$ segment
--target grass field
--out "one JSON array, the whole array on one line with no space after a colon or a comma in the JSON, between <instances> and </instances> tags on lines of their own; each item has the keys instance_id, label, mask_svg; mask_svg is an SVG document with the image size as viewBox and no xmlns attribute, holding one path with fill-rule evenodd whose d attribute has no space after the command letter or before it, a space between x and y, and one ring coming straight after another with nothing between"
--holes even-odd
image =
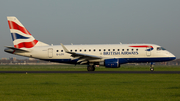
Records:
<instances>
[{"instance_id":1,"label":"grass field","mask_svg":"<svg viewBox=\"0 0 180 101\"><path fill-rule=\"evenodd\" d=\"M36 74L31 73L25 74L8 74L0 73L0 101L75 101L118 101L180 101L180 74L84 74L72 73L74 74L47 73L49 74L44 73ZM86 71L86 66L80 66L76 68L73 66L66 65L67 66L9 66L0 66L0 70L22 70L20 71L29 70L69 70ZM95 69L98 71L112 70L116 71L116 70L120 71L137 70L149 70L149 67L138 66L133 68L133 66L123 66L125 67L115 69L101 68ZM176 66L171 67L171 66L158 66L154 69L159 71L170 70L174 71L176 70L180 71L180 67Z\"/></svg>"}]
</instances>

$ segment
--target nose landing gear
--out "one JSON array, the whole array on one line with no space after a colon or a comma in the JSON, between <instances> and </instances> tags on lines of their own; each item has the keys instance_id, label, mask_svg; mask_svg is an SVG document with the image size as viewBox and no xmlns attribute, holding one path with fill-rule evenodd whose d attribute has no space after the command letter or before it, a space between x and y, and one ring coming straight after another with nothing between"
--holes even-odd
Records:
<instances>
[{"instance_id":1,"label":"nose landing gear","mask_svg":"<svg viewBox=\"0 0 180 101\"><path fill-rule=\"evenodd\" d=\"M150 71L153 72L154 70L154 62L151 62L150 67Z\"/></svg>"}]
</instances>

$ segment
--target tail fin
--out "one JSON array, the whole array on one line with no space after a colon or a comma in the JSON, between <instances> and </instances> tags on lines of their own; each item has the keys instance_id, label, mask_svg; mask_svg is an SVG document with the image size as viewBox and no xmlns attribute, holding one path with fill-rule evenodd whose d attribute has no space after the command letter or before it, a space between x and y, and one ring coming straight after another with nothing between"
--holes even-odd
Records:
<instances>
[{"instance_id":1,"label":"tail fin","mask_svg":"<svg viewBox=\"0 0 180 101\"><path fill-rule=\"evenodd\" d=\"M48 44L43 43L35 39L29 32L21 23L17 18L12 16L13 17L7 17L8 22L12 38L13 42L15 48L31 48L35 46L42 46L46 45L47 46Z\"/></svg>"}]
</instances>

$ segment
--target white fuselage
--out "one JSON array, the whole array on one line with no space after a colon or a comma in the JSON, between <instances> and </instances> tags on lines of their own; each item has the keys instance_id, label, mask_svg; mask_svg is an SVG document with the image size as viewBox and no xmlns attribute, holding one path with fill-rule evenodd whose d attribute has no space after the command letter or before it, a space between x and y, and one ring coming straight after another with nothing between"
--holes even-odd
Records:
<instances>
[{"instance_id":1,"label":"white fuselage","mask_svg":"<svg viewBox=\"0 0 180 101\"><path fill-rule=\"evenodd\" d=\"M98 59L95 61L103 61L104 59L117 58L130 59L134 59L131 61L128 62L152 62L152 60L150 61L147 60L152 59L157 59L153 61L156 62L161 61L161 59L164 59L168 61L168 59L175 58L175 56L166 50L157 50L160 46L153 44L106 44L102 45L65 45L65 46L68 50L72 52L79 53L96 56L102 57L102 59ZM14 54L30 57L51 61L52 60L58 60L54 62L64 62L62 61L57 61L63 59L68 59L73 60L77 58L72 57L71 54L66 53L62 47L61 45L55 45L53 46L37 46L30 49L32 51L25 53L17 53L15 52ZM132 46L144 46L142 45L151 46L154 48L152 50L148 51L146 50L150 48L151 47L129 47ZM148 61L141 61L138 59L145 59ZM139 61L136 61L137 60Z\"/></svg>"}]
</instances>

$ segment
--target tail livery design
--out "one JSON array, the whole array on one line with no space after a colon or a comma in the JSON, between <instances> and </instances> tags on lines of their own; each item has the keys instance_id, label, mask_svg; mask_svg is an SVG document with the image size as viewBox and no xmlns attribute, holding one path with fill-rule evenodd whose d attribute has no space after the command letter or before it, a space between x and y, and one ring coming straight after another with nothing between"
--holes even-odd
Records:
<instances>
[{"instance_id":1,"label":"tail livery design","mask_svg":"<svg viewBox=\"0 0 180 101\"><path fill-rule=\"evenodd\" d=\"M8 22L12 38L13 42L15 48L31 48L38 44L39 41L34 38L29 32L21 23L16 17L7 17ZM41 43L42 45L42 42Z\"/></svg>"}]
</instances>

